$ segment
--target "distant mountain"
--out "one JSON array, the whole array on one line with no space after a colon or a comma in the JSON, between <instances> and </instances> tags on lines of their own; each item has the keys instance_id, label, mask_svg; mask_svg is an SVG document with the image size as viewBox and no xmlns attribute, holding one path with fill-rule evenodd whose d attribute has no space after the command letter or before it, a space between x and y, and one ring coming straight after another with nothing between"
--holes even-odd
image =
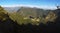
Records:
<instances>
[{"instance_id":1,"label":"distant mountain","mask_svg":"<svg viewBox=\"0 0 60 33\"><path fill-rule=\"evenodd\" d=\"M19 7L2 7L9 12L14 12L18 10L19 9L21 8Z\"/></svg>"},{"instance_id":2,"label":"distant mountain","mask_svg":"<svg viewBox=\"0 0 60 33\"><path fill-rule=\"evenodd\" d=\"M33 8L25 7L21 7L17 12L22 15L25 16L29 16L38 17L42 16L41 17L44 15L47 15L49 11L50 12L52 10L46 10L38 8Z\"/></svg>"},{"instance_id":3,"label":"distant mountain","mask_svg":"<svg viewBox=\"0 0 60 33\"><path fill-rule=\"evenodd\" d=\"M57 9L53 11L56 15L60 17L60 9Z\"/></svg>"}]
</instances>

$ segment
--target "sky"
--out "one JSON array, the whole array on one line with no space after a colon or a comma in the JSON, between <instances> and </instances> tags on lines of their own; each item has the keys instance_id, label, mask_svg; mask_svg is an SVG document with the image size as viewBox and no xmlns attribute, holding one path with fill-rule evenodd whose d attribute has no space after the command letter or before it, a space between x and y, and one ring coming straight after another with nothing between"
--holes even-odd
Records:
<instances>
[{"instance_id":1,"label":"sky","mask_svg":"<svg viewBox=\"0 0 60 33\"><path fill-rule=\"evenodd\" d=\"M0 5L4 7L15 7L20 6L33 7L41 8L48 9L56 9L56 6L59 5L60 5L60 0L0 0Z\"/></svg>"}]
</instances>

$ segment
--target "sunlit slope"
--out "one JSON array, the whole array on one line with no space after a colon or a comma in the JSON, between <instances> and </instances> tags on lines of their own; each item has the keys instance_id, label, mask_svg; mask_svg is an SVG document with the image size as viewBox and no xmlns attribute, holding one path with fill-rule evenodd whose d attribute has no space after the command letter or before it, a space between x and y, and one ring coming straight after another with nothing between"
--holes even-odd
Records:
<instances>
[{"instance_id":1,"label":"sunlit slope","mask_svg":"<svg viewBox=\"0 0 60 33\"><path fill-rule=\"evenodd\" d=\"M51 12L54 10L46 10L34 8L22 8L20 9L16 12L10 13L9 15L12 20L17 21L18 24L28 24L26 23L38 24L42 22L43 23L47 23L45 22L52 21L53 22L56 18L57 17L54 12Z\"/></svg>"},{"instance_id":2,"label":"sunlit slope","mask_svg":"<svg viewBox=\"0 0 60 33\"><path fill-rule=\"evenodd\" d=\"M14 13L9 14L11 19L14 21L17 21L18 24L24 24L31 23L30 20L31 19L24 19L24 17L23 16L19 14L14 12Z\"/></svg>"},{"instance_id":3,"label":"sunlit slope","mask_svg":"<svg viewBox=\"0 0 60 33\"><path fill-rule=\"evenodd\" d=\"M4 8L0 6L0 20L2 20L2 21L7 19L8 17L9 16L12 20L17 22L19 24L26 24L30 23L33 24L37 24L38 25L40 23L47 23L49 21L54 22L57 17L58 11L57 13L57 9L55 13L55 10L45 10L37 8L24 8L26 7L21 8L18 10L17 11L17 12L8 13L10 12L7 13L7 12ZM8 15L8 16L7 17L7 15Z\"/></svg>"},{"instance_id":4,"label":"sunlit slope","mask_svg":"<svg viewBox=\"0 0 60 33\"><path fill-rule=\"evenodd\" d=\"M0 6L0 20L5 20L7 17L7 13L5 9L4 11L4 8Z\"/></svg>"}]
</instances>

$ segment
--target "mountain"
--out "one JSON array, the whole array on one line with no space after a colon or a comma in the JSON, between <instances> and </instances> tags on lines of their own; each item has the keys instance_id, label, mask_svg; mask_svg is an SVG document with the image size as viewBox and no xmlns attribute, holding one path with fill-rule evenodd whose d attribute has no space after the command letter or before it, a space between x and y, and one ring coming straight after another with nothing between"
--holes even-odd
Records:
<instances>
[{"instance_id":1,"label":"mountain","mask_svg":"<svg viewBox=\"0 0 60 33\"><path fill-rule=\"evenodd\" d=\"M18 10L19 9L21 8L19 7L2 7L9 12L14 12Z\"/></svg>"},{"instance_id":2,"label":"mountain","mask_svg":"<svg viewBox=\"0 0 60 33\"><path fill-rule=\"evenodd\" d=\"M20 10L19 8L17 12L21 15L26 16L24 17L28 16L29 18L29 16L36 17L40 17L41 16L42 18L43 15L47 15L49 11L50 12L52 10L46 10L38 8L33 7L35 8L25 7L21 7Z\"/></svg>"}]
</instances>

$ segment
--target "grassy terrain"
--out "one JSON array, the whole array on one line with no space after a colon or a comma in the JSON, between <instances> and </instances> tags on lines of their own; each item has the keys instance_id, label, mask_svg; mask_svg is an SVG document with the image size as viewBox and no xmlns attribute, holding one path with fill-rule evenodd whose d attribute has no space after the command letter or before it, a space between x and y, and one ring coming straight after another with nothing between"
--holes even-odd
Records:
<instances>
[{"instance_id":1,"label":"grassy terrain","mask_svg":"<svg viewBox=\"0 0 60 33\"><path fill-rule=\"evenodd\" d=\"M9 15L9 16L13 21L16 21L18 24L28 24L28 23L31 23L31 24L37 24L37 25L42 22L42 23L46 23L47 21L54 21L54 20L56 17L55 13L51 12L48 13L48 15L46 15L46 17L40 16L39 18L35 17L34 18L30 18L26 16L23 16L22 14L19 13L19 12L12 12L12 13L8 13L8 12L6 12L6 10L4 10L5 9L0 6L0 18L1 20L5 20L7 17L5 16L6 14ZM29 8L29 10L28 10L29 12L32 10L32 11L34 11L33 9ZM31 14L36 15L34 13ZM25 9L21 10L24 11ZM43 14L40 14L40 15L43 15ZM25 14L25 13L22 13ZM31 10L30 10L31 9ZM30 10L30 11L29 10ZM35 11L36 11L36 10ZM41 11L41 10L40 10ZM8 13L8 14L7 14ZM29 15L29 14L28 14Z\"/></svg>"}]
</instances>

